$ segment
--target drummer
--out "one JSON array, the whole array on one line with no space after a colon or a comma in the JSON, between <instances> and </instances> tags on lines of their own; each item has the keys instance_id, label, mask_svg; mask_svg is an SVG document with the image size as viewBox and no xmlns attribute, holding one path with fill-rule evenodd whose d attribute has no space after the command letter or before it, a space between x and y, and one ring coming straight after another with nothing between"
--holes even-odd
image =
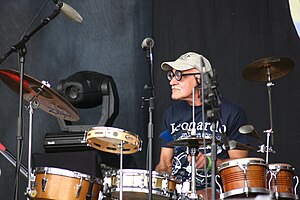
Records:
<instances>
[{"instance_id":1,"label":"drummer","mask_svg":"<svg viewBox=\"0 0 300 200\"><path fill-rule=\"evenodd\" d=\"M155 170L159 172L172 174L179 178L184 182L189 182L191 175L191 158L187 153L187 148L184 146L178 146L172 147L168 146L168 142L176 140L189 135L193 124L192 108L193 102L193 88L195 88L194 92L196 133L198 138L205 135L205 138L211 138L212 134L212 123L208 121L206 116L203 125L202 118L201 85L201 78L199 70L201 65L200 55L193 52L189 52L182 55L175 61L165 62L161 63L161 68L167 72L167 77L172 91L171 98L175 100L165 112L163 122L162 132L160 136L162 142L161 147L160 161ZM249 144L249 140L248 136L240 134L238 130L240 126L247 124L247 120L246 115L243 109L237 105L221 97L220 114L222 118L216 124L216 140L221 141L221 132L226 133L228 139L237 141L243 144ZM212 164L210 146L206 144L206 156L203 145L198 147L200 151L196 157L196 185L197 193L201 194L205 197L205 193L204 189L211 187L210 172ZM224 145L218 144L216 149L217 155L217 159L216 166L219 166L222 162L234 159L248 157L248 151L235 149L225 150ZM205 180L204 163L206 163L206 168L208 171L208 179L206 184ZM209 61L203 56L204 65L211 67ZM207 191L209 196L212 191Z\"/></svg>"}]
</instances>

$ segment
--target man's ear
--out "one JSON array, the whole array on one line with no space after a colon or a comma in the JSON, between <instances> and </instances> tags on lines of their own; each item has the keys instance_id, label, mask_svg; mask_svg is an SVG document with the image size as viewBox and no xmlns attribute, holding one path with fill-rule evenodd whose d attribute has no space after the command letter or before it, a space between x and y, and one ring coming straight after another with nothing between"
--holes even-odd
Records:
<instances>
[{"instance_id":1,"label":"man's ear","mask_svg":"<svg viewBox=\"0 0 300 200\"><path fill-rule=\"evenodd\" d=\"M201 85L201 76L199 75L195 75L195 79L197 83L198 86Z\"/></svg>"}]
</instances>

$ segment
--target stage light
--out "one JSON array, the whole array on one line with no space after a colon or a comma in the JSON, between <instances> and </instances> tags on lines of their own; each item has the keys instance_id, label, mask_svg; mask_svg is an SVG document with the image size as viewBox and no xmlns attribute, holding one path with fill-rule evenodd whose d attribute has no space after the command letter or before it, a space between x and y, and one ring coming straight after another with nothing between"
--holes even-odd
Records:
<instances>
[{"instance_id":1,"label":"stage light","mask_svg":"<svg viewBox=\"0 0 300 200\"><path fill-rule=\"evenodd\" d=\"M108 126L112 125L119 112L119 99L117 89L112 77L104 74L92 71L81 71L71 75L65 79L59 81L57 87L57 91L76 108L85 109L93 108L101 105L101 117L98 124L90 125L73 125L68 122L64 120L58 120L62 130L72 132L83 131L97 125L102 126Z\"/></svg>"}]
</instances>

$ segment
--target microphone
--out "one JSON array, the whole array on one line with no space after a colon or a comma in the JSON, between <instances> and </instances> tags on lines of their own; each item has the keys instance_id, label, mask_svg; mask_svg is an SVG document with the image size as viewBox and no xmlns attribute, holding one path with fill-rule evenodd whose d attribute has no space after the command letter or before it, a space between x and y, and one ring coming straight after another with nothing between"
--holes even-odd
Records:
<instances>
[{"instance_id":1,"label":"microphone","mask_svg":"<svg viewBox=\"0 0 300 200\"><path fill-rule=\"evenodd\" d=\"M141 46L143 50L152 49L154 45L154 40L151 38L148 37L144 39L141 45Z\"/></svg>"},{"instance_id":2,"label":"microphone","mask_svg":"<svg viewBox=\"0 0 300 200\"><path fill-rule=\"evenodd\" d=\"M75 22L80 23L84 20L83 19L82 17L77 11L67 4L63 2L57 0L53 0L53 1L56 5L66 17Z\"/></svg>"},{"instance_id":3,"label":"microphone","mask_svg":"<svg viewBox=\"0 0 300 200\"><path fill-rule=\"evenodd\" d=\"M197 69L201 72L203 80L203 84L202 86L204 90L204 94L203 94L205 97L204 103L211 106L216 108L220 106L221 102L220 99L220 95L218 89L218 82L216 77L217 77L215 72L212 68L210 63L204 56L200 55L200 65Z\"/></svg>"},{"instance_id":4,"label":"microphone","mask_svg":"<svg viewBox=\"0 0 300 200\"><path fill-rule=\"evenodd\" d=\"M230 140L229 142L228 140L228 150L236 149L237 150L249 150L247 151L251 150L255 150L254 148L238 142L234 140ZM226 147L224 147L224 144L223 147L224 148L226 149Z\"/></svg>"},{"instance_id":5,"label":"microphone","mask_svg":"<svg viewBox=\"0 0 300 200\"><path fill-rule=\"evenodd\" d=\"M210 63L204 56L200 55L201 64L200 68L201 66L200 70L198 67L197 69L204 74L208 74L210 79L211 78L215 75L214 74Z\"/></svg>"}]
</instances>

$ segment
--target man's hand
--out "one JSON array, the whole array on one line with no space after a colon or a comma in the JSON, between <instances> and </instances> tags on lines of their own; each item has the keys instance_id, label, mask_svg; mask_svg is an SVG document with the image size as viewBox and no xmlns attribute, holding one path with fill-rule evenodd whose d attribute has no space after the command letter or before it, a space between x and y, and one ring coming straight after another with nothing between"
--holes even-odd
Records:
<instances>
[{"instance_id":1,"label":"man's hand","mask_svg":"<svg viewBox=\"0 0 300 200\"><path fill-rule=\"evenodd\" d=\"M196 168L199 169L203 169L206 163L206 166L209 166L210 160L201 152L200 151L196 157ZM190 155L188 156L188 160L191 164L192 160L192 159Z\"/></svg>"}]
</instances>

